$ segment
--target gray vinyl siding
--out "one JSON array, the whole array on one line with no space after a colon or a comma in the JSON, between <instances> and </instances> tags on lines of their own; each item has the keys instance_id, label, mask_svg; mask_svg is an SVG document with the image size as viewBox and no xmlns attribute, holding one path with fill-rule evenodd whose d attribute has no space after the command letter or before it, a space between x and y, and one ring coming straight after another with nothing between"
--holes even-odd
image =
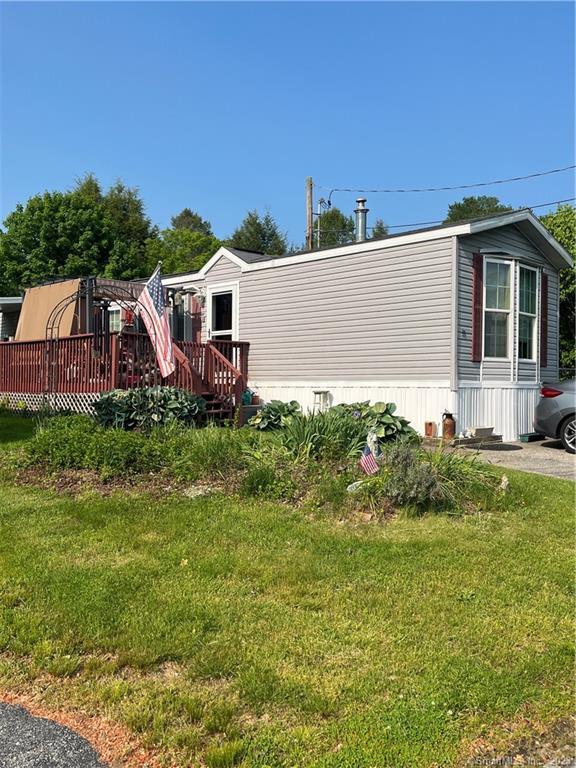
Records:
<instances>
[{"instance_id":1,"label":"gray vinyl siding","mask_svg":"<svg viewBox=\"0 0 576 768\"><path fill-rule=\"evenodd\" d=\"M540 379L557 377L558 363L558 273L537 248L520 232L512 225L482 233L459 238L458 269L458 375L461 380L480 381L480 363L472 363L472 259L473 253L488 249L495 252L502 252L517 260L521 264L542 268L548 276L549 283L548 294L548 367L540 370ZM482 361L482 381L507 381L516 380L516 373L512 361L487 360ZM537 362L518 361L518 381L537 381ZM514 316L514 344L516 350L516 322Z\"/></svg>"},{"instance_id":2,"label":"gray vinyl siding","mask_svg":"<svg viewBox=\"0 0 576 768\"><path fill-rule=\"evenodd\" d=\"M250 378L258 381L307 381L448 380L450 375L451 307L451 238L412 245L248 272L242 275L240 286L240 339L250 341Z\"/></svg>"},{"instance_id":3,"label":"gray vinyl siding","mask_svg":"<svg viewBox=\"0 0 576 768\"><path fill-rule=\"evenodd\" d=\"M547 367L541 369L541 380L548 380L552 381L558 379L559 368L559 274L554 268L546 268L545 271L548 276L548 344Z\"/></svg>"},{"instance_id":4,"label":"gray vinyl siding","mask_svg":"<svg viewBox=\"0 0 576 768\"><path fill-rule=\"evenodd\" d=\"M229 259L223 256L216 263L205 276L205 283L207 286L219 283L233 282L241 279L241 271L240 267Z\"/></svg>"}]
</instances>

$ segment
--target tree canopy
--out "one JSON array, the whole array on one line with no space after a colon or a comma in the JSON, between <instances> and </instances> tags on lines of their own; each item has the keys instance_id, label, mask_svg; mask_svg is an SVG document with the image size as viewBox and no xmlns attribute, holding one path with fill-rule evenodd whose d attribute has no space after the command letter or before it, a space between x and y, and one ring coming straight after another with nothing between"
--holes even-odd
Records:
<instances>
[{"instance_id":1,"label":"tree canopy","mask_svg":"<svg viewBox=\"0 0 576 768\"><path fill-rule=\"evenodd\" d=\"M333 207L317 217L314 228L315 234L315 241L316 247L328 247L342 245L355 241L355 224L353 216L346 216L339 208ZM319 242L318 241L318 229L320 233Z\"/></svg>"},{"instance_id":2,"label":"tree canopy","mask_svg":"<svg viewBox=\"0 0 576 768\"><path fill-rule=\"evenodd\" d=\"M167 229L161 232L159 238L149 239L147 247L147 259L151 269L158 261L162 261L162 273L194 272L200 270L221 246L221 242L213 235L187 229L180 228L178 229Z\"/></svg>"},{"instance_id":3,"label":"tree canopy","mask_svg":"<svg viewBox=\"0 0 576 768\"><path fill-rule=\"evenodd\" d=\"M574 265L560 271L560 368L576 368L576 269ZM566 204L558 207L555 212L543 215L540 220L550 232L570 254L576 261L576 209L570 205Z\"/></svg>"},{"instance_id":4,"label":"tree canopy","mask_svg":"<svg viewBox=\"0 0 576 768\"><path fill-rule=\"evenodd\" d=\"M285 234L281 233L277 224L269 211L262 218L256 210L249 211L241 224L230 237L226 244L231 246L250 251L255 251L273 255L281 255L287 252L287 239Z\"/></svg>"},{"instance_id":5,"label":"tree canopy","mask_svg":"<svg viewBox=\"0 0 576 768\"><path fill-rule=\"evenodd\" d=\"M91 174L77 182L72 190L64 192L48 192L31 197L25 205L19 204L4 222L4 230L0 232L0 294L14 294L25 288L53 278L76 277L88 275L104 275L115 278L131 279L147 273L146 246L148 240L157 237L157 231L145 214L143 204L136 190L117 182L104 195L98 182Z\"/></svg>"},{"instance_id":6,"label":"tree canopy","mask_svg":"<svg viewBox=\"0 0 576 768\"><path fill-rule=\"evenodd\" d=\"M512 211L513 208L503 203L496 196L486 196L469 196L465 197L460 201L452 203L449 207L444 223L451 223L471 219Z\"/></svg>"},{"instance_id":7,"label":"tree canopy","mask_svg":"<svg viewBox=\"0 0 576 768\"><path fill-rule=\"evenodd\" d=\"M389 232L388 227L382 219L376 219L373 227L371 233L371 238L380 238L386 236Z\"/></svg>"},{"instance_id":8,"label":"tree canopy","mask_svg":"<svg viewBox=\"0 0 576 768\"><path fill-rule=\"evenodd\" d=\"M206 235L213 235L211 225L209 221L205 220L197 213L186 207L178 214L171 218L171 225L174 230L187 230L200 233Z\"/></svg>"}]
</instances>

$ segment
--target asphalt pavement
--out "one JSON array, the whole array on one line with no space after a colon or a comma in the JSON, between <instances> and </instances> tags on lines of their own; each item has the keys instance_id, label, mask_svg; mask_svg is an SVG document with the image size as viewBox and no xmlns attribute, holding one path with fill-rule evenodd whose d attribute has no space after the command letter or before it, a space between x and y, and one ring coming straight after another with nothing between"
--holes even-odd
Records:
<instances>
[{"instance_id":1,"label":"asphalt pavement","mask_svg":"<svg viewBox=\"0 0 576 768\"><path fill-rule=\"evenodd\" d=\"M53 721L33 716L23 707L0 703L0 768L107 768L88 742L68 728Z\"/></svg>"},{"instance_id":2,"label":"asphalt pavement","mask_svg":"<svg viewBox=\"0 0 576 768\"><path fill-rule=\"evenodd\" d=\"M576 480L576 456L565 451L559 441L546 439L528 443L514 442L489 444L479 449L478 456L483 460L494 464L513 469L572 480ZM473 449L465 448L466 454Z\"/></svg>"}]
</instances>

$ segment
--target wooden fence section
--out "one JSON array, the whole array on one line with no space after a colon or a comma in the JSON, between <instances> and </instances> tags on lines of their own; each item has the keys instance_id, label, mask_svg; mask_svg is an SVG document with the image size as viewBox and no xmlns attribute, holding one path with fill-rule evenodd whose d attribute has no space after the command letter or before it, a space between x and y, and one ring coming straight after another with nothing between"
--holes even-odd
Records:
<instances>
[{"instance_id":1,"label":"wooden fence section","mask_svg":"<svg viewBox=\"0 0 576 768\"><path fill-rule=\"evenodd\" d=\"M176 360L176 372L166 379L162 379L157 364L154 349L147 335L132 333L107 335L85 334L46 341L0 342L0 392L13 393L97 393L116 388L126 389L166 384L174 385L199 394L211 393L234 404L239 404L248 379L248 342L177 342L189 362L188 366Z\"/></svg>"}]
</instances>

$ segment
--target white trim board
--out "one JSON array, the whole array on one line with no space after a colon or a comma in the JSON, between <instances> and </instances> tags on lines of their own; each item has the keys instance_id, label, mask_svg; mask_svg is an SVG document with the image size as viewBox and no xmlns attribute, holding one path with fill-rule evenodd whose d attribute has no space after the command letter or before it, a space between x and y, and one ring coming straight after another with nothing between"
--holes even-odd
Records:
<instances>
[{"instance_id":1,"label":"white trim board","mask_svg":"<svg viewBox=\"0 0 576 768\"><path fill-rule=\"evenodd\" d=\"M462 380L458 382L458 389L468 389L472 388L479 389L540 389L540 383L533 381L515 381L505 380L501 381L493 380L486 380L482 381L476 380Z\"/></svg>"},{"instance_id":2,"label":"white trim board","mask_svg":"<svg viewBox=\"0 0 576 768\"><path fill-rule=\"evenodd\" d=\"M362 387L369 388L415 388L419 389L426 388L440 389L450 388L450 380L420 380L416 381L408 380L376 380L372 381L368 380L322 380L318 379L310 380L270 380L259 378L250 380L250 384L254 386L275 386L305 388L316 389L322 388L327 389L331 387L346 388Z\"/></svg>"},{"instance_id":3,"label":"white trim board","mask_svg":"<svg viewBox=\"0 0 576 768\"><path fill-rule=\"evenodd\" d=\"M206 290L206 317L205 330L208 338L211 338L211 328L208 327L212 325L212 299L215 294L228 293L232 293L232 340L239 341L240 325L239 320L240 316L239 307L239 302L240 290L239 281L229 281L224 283L210 284Z\"/></svg>"}]
</instances>

